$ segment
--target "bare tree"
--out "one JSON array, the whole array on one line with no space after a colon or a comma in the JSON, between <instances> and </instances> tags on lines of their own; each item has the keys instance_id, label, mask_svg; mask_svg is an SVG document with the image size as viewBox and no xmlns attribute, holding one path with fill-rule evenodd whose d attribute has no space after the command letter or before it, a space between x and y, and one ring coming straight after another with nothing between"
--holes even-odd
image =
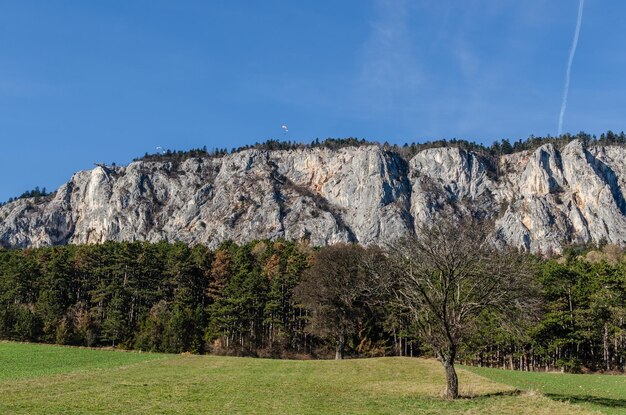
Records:
<instances>
[{"instance_id":1,"label":"bare tree","mask_svg":"<svg viewBox=\"0 0 626 415\"><path fill-rule=\"evenodd\" d=\"M528 256L512 250L498 250L490 243L489 234L492 228L488 223L470 219L460 220L444 219L429 227L420 228L416 236L400 240L390 246L389 252L390 272L394 285L392 291L396 300L411 310L421 339L430 346L444 367L447 381L446 398L458 399L458 380L454 364L460 346L475 326L477 317L486 309L497 311L510 322L534 311L538 303L533 278L532 264Z\"/></svg>"},{"instance_id":2,"label":"bare tree","mask_svg":"<svg viewBox=\"0 0 626 415\"><path fill-rule=\"evenodd\" d=\"M367 268L380 262L375 259L384 257L382 252L375 248L364 248L360 246L351 244L337 244L323 248L316 254L313 265L304 275L302 280L295 290L296 299L312 313L308 328L314 334L329 338L335 345L335 359L343 359L346 345L349 337L353 335L366 314L376 286L373 282Z\"/></svg>"}]
</instances>

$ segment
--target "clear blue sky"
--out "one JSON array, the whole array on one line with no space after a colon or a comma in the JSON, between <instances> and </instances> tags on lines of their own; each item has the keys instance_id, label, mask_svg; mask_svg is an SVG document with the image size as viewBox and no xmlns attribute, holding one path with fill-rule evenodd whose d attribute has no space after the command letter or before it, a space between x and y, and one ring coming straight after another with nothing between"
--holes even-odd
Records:
<instances>
[{"instance_id":1,"label":"clear blue sky","mask_svg":"<svg viewBox=\"0 0 626 415\"><path fill-rule=\"evenodd\" d=\"M576 24L578 0L410 0L194 1L152 0L62 1L0 0L0 201L37 185L53 189L69 179L73 172L92 167L94 162L125 163L156 148L233 147L282 136L280 125L289 125L288 139L302 141L328 137L356 137L396 143L458 137L486 143L501 138L516 139L556 133L567 60ZM608 130L625 131L626 99L626 2L619 0L586 0L578 49L574 61L564 131L598 133Z\"/></svg>"}]
</instances>

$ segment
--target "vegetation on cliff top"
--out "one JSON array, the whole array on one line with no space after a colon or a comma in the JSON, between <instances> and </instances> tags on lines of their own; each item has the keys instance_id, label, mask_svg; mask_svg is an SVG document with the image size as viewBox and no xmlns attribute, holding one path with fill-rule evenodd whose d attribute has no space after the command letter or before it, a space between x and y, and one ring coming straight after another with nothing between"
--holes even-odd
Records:
<instances>
[{"instance_id":1,"label":"vegetation on cliff top","mask_svg":"<svg viewBox=\"0 0 626 415\"><path fill-rule=\"evenodd\" d=\"M431 148L448 147L455 147L474 152L483 157L496 157L522 151L531 151L547 143L552 143L559 147L561 147L574 140L581 140L586 145L626 145L626 136L625 132L615 133L609 130L598 137L582 132L574 135L564 134L558 137L547 136L541 137L531 136L524 140L520 139L516 141L505 139L494 141L491 145L487 145L464 139L434 140L417 143L406 143L402 145L376 142L352 137L344 138L329 138L322 140L316 139L309 143L271 139L263 142L231 149L223 148L217 148L209 150L205 147L186 151L165 150L152 154L147 153L143 156L134 160L179 162L189 158L200 157L220 157L252 149L267 151L290 150L312 148L324 148L335 150L342 148L375 145L380 145L387 151L393 152L408 160L420 151Z\"/></svg>"},{"instance_id":2,"label":"vegetation on cliff top","mask_svg":"<svg viewBox=\"0 0 626 415\"><path fill-rule=\"evenodd\" d=\"M176 165L190 158L218 158L243 151L253 149L265 151L293 150L311 148L324 148L334 150L343 148L376 145L380 146L386 151L396 154L405 160L409 160L420 151L431 148L452 147L474 152L483 159L488 170L497 178L497 157L522 151L531 151L544 144L551 143L558 147L562 147L573 140L581 140L585 146L598 145L626 145L626 134L622 132L618 134L610 131L597 137L581 132L575 135L565 134L558 137L547 136L543 137L531 136L525 140L512 141L505 139L493 142L490 146L463 139L437 140L402 145L376 142L352 137L344 138L329 138L322 140L316 139L309 143L271 139L264 142L231 149L223 148L216 148L209 150L206 146L183 151L167 149L152 154L146 153L141 157L133 159L133 161L144 161L169 162ZM49 197L52 193L46 192L45 187L41 190L37 187L5 202L0 202L0 207L19 199Z\"/></svg>"}]
</instances>

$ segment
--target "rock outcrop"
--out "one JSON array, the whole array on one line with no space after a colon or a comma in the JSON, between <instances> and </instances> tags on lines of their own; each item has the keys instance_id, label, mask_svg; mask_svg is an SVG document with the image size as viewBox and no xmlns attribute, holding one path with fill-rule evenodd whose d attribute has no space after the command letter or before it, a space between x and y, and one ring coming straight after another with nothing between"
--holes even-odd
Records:
<instances>
[{"instance_id":1,"label":"rock outcrop","mask_svg":"<svg viewBox=\"0 0 626 415\"><path fill-rule=\"evenodd\" d=\"M239 242L264 238L304 239L317 246L343 241L382 243L414 232L420 224L429 223L443 215L470 214L494 217L496 224L495 237L498 243L520 247L536 252L560 251L564 243L600 241L626 246L626 203L622 189L626 186L626 147L585 147L577 140L560 149L549 143L532 152L519 152L490 162L471 152L451 147L426 149L408 161L375 145L339 149L313 148L275 151L247 150L219 158L190 158L182 162L136 161L125 167L99 166L92 170L78 172L50 198L21 199L0 207L0 244L5 247L32 247L73 243L98 243L106 241L164 240L206 244L213 247L227 239Z\"/></svg>"}]
</instances>

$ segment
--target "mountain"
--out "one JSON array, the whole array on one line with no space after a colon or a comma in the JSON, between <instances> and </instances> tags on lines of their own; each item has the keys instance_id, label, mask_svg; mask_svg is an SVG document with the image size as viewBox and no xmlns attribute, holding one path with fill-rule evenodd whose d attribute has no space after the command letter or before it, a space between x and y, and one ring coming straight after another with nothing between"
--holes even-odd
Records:
<instances>
[{"instance_id":1,"label":"mountain","mask_svg":"<svg viewBox=\"0 0 626 415\"><path fill-rule=\"evenodd\" d=\"M523 151L491 160L473 152L453 147L430 148L419 152L409 160L378 145L346 147L333 150L321 147L271 151L251 149L220 157L197 157L171 161L139 160L125 167L100 165L91 170L78 172L50 197L19 199L0 207L0 244L5 247L33 247L73 243L98 243L106 241L164 240L206 244L213 247L225 240L244 241L265 238L305 239L318 246L347 240L362 243L383 243L413 232L419 224L430 223L439 216L469 214L493 217L496 224L494 236L498 242L540 252L560 251L565 243L605 242L626 246L626 204L623 191L626 185L626 148L619 146L586 146L578 139L559 149L553 144L545 144L533 151Z\"/></svg>"}]
</instances>

